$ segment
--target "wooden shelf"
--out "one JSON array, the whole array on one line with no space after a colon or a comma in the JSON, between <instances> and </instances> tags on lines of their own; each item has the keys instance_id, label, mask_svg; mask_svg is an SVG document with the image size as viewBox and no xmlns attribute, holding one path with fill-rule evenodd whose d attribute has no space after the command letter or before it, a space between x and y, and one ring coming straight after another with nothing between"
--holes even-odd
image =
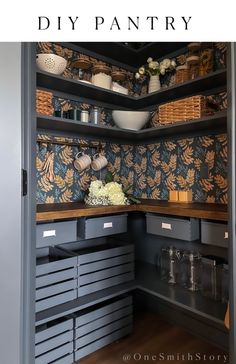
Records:
<instances>
[{"instance_id":1,"label":"wooden shelf","mask_svg":"<svg viewBox=\"0 0 236 364\"><path fill-rule=\"evenodd\" d=\"M67 133L77 133L80 135L84 135L119 141L133 144L137 144L141 142L145 142L160 138L169 137L179 137L185 135L190 135L213 134L221 132L224 133L227 129L227 112L219 112L213 115L201 118L201 119L161 126L157 128L149 128L138 131L127 130L114 127L110 127L90 124L90 123L77 122L67 119L38 115L37 120L37 125L38 129L54 131L61 131Z\"/></svg>"},{"instance_id":2,"label":"wooden shelf","mask_svg":"<svg viewBox=\"0 0 236 364\"><path fill-rule=\"evenodd\" d=\"M226 87L226 70L220 70L204 76L176 85L162 89L156 92L139 97L134 97L121 94L116 92L91 85L86 84L82 82L43 72L37 72L37 86L43 88L54 90L61 92L61 97L69 98L73 99L73 95L109 104L113 108L141 109L150 107L184 97L203 92L221 87Z\"/></svg>"},{"instance_id":3,"label":"wooden shelf","mask_svg":"<svg viewBox=\"0 0 236 364\"><path fill-rule=\"evenodd\" d=\"M223 323L224 317L226 310L226 304L219 302L214 301L203 296L202 296L200 292L191 292L177 285L170 285L164 281L161 280L158 272L155 266L151 264L138 261L136 261L136 278L137 288L142 290L159 298L174 305L178 306L183 309L193 314L209 320L217 325L220 325L223 329Z\"/></svg>"},{"instance_id":4,"label":"wooden shelf","mask_svg":"<svg viewBox=\"0 0 236 364\"><path fill-rule=\"evenodd\" d=\"M50 220L70 219L89 216L105 215L128 212L149 212L175 216L190 217L210 219L212 220L227 221L228 217L227 209L227 205L219 204L197 203L172 203L167 201L149 200L142 199L142 204L125 206L110 206L88 207L82 202L67 203L47 204L39 204L37 207L36 221L40 222Z\"/></svg>"},{"instance_id":5,"label":"wooden shelf","mask_svg":"<svg viewBox=\"0 0 236 364\"><path fill-rule=\"evenodd\" d=\"M135 287L135 282L131 281L115 286L102 290L87 295L60 305L55 306L51 308L40 312L36 314L36 324L37 326L71 313L82 310L94 305L115 297L126 293L132 291Z\"/></svg>"}]
</instances>

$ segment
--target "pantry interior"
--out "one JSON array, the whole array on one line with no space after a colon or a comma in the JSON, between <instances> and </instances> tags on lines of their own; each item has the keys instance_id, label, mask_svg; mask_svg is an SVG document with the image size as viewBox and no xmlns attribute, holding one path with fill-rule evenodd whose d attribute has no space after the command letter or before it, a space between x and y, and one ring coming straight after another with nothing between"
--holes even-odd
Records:
<instances>
[{"instance_id":1,"label":"pantry interior","mask_svg":"<svg viewBox=\"0 0 236 364\"><path fill-rule=\"evenodd\" d=\"M89 355L96 355L96 351L109 345L111 351L117 340L123 342L121 357L130 350L124 344L135 332L135 320L147 313L183 328L225 352L229 351L229 333L223 324L230 288L228 255L234 240L230 231L232 211L226 207L232 203L229 198L229 189L232 176L231 150L227 144L232 106L227 95L231 97L232 71L230 44L218 43L201 44L192 49L188 43L75 43L56 43L24 44L26 97L29 146L31 155L28 164L31 169L25 172L25 193L30 201L28 209L36 212L36 219L31 214L31 262L28 272L35 272L29 283L29 297L36 297L34 326L35 342L30 345L35 364L71 364L75 362L90 362ZM138 204L107 206L85 206L84 200L91 181L104 179L109 171L123 187L131 186L132 195L141 200ZM175 69L160 77L160 90L149 90L148 79L135 78L135 74L141 65L146 64L149 56L160 61L167 58L175 61ZM141 130L120 129L114 121L114 110L148 111L149 120ZM67 67L61 76L42 70L36 61L39 54L55 54L67 60ZM80 157L86 154L92 159L99 153L107 158L108 164L100 170L90 168L78 172L74 163L78 152ZM200 59L210 57L209 69L201 69ZM113 83L113 89L98 83L108 79L102 75L109 76ZM175 191L184 192L183 201L174 201ZM189 116L197 106L198 118ZM181 104L190 101L184 113ZM34 305L31 301L30 314L34 315ZM176 103L169 109L170 103L181 100L180 104ZM124 113L121 120L126 123Z\"/></svg>"}]
</instances>

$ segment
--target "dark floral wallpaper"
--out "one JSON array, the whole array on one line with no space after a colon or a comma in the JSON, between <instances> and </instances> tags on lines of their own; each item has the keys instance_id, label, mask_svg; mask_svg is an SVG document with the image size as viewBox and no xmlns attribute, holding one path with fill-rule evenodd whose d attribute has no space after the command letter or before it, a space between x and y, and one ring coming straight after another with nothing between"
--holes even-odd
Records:
<instances>
[{"instance_id":1,"label":"dark floral wallpaper","mask_svg":"<svg viewBox=\"0 0 236 364\"><path fill-rule=\"evenodd\" d=\"M133 186L133 193L138 197L164 200L168 199L168 189L181 189L192 188L194 201L227 203L227 140L226 135L218 135L165 141L145 146L135 146L104 143L102 152L107 158L110 164L101 172L94 172L91 168L79 174L73 165L74 157L78 151L77 147L57 145L51 145L54 156L53 168L55 176L54 181L50 182L43 168L46 156L48 152L46 144L37 146L37 203L45 203L79 201L83 199L91 179L103 179L107 171L113 172L116 176L116 180L126 186L130 184ZM95 148L86 148L82 150L92 156L97 152ZM201 169L202 165L209 172L201 179Z\"/></svg>"}]
</instances>

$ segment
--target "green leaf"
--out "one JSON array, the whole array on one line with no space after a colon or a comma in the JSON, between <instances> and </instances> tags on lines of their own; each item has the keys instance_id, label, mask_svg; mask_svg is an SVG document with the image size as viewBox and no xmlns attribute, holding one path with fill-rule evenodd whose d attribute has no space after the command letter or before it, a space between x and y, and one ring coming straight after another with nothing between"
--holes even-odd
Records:
<instances>
[{"instance_id":1,"label":"green leaf","mask_svg":"<svg viewBox=\"0 0 236 364\"><path fill-rule=\"evenodd\" d=\"M109 183L114 181L114 177L112 173L110 172L108 172L105 177L105 183Z\"/></svg>"}]
</instances>

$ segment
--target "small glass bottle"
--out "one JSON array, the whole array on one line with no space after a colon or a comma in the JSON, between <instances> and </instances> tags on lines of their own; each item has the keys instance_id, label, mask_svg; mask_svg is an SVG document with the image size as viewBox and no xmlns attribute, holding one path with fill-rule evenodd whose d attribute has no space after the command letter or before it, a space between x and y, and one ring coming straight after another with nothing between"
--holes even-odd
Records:
<instances>
[{"instance_id":1,"label":"small glass bottle","mask_svg":"<svg viewBox=\"0 0 236 364\"><path fill-rule=\"evenodd\" d=\"M88 123L89 121L89 112L85 110L82 110L81 113L81 120L80 118L81 122L83 122Z\"/></svg>"},{"instance_id":2,"label":"small glass bottle","mask_svg":"<svg viewBox=\"0 0 236 364\"><path fill-rule=\"evenodd\" d=\"M90 119L91 123L95 125L98 125L100 120L100 111L98 107L93 107L92 111L91 109Z\"/></svg>"}]
</instances>

